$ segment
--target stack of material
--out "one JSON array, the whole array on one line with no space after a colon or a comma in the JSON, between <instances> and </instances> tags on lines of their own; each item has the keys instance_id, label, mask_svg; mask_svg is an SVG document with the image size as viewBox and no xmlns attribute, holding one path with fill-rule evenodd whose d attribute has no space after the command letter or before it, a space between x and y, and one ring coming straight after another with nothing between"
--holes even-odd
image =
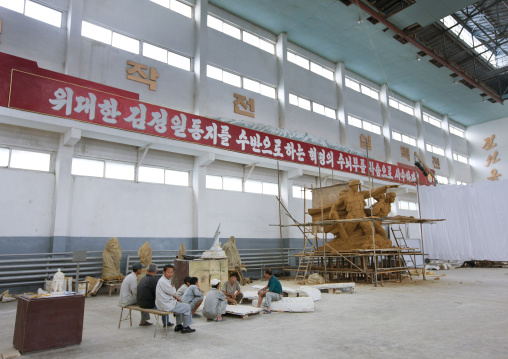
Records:
<instances>
[{"instance_id":1,"label":"stack of material","mask_svg":"<svg viewBox=\"0 0 508 359\"><path fill-rule=\"evenodd\" d=\"M106 281L123 281L124 276L120 272L120 263L122 256L122 251L118 240L116 237L112 237L107 243L103 252L103 267L102 274L101 278Z\"/></svg>"},{"instance_id":2,"label":"stack of material","mask_svg":"<svg viewBox=\"0 0 508 359\"><path fill-rule=\"evenodd\" d=\"M8 302L16 300L17 299L13 296L9 294L9 290L6 290L0 294L0 302Z\"/></svg>"},{"instance_id":3,"label":"stack of material","mask_svg":"<svg viewBox=\"0 0 508 359\"><path fill-rule=\"evenodd\" d=\"M102 285L104 281L103 280L99 278L95 278L88 276L87 275L86 279L89 283L87 295L87 297L94 296L95 296L98 291Z\"/></svg>"},{"instance_id":4,"label":"stack of material","mask_svg":"<svg viewBox=\"0 0 508 359\"><path fill-rule=\"evenodd\" d=\"M279 301L272 302L270 307L271 311L290 312L313 312L315 309L314 300L310 297L284 297ZM257 308L258 301L257 299L252 301L252 306Z\"/></svg>"}]
</instances>

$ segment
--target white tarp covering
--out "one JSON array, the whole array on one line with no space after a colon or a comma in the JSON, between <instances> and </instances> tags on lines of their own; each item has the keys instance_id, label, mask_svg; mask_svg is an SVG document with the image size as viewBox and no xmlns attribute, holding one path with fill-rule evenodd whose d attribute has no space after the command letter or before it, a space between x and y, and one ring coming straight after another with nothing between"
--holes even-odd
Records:
<instances>
[{"instance_id":1,"label":"white tarp covering","mask_svg":"<svg viewBox=\"0 0 508 359\"><path fill-rule=\"evenodd\" d=\"M424 251L429 254L429 258L449 260L477 260L508 261L508 211L507 207L508 195L508 181L488 181L465 186L445 185L420 188L420 199L422 218L433 219L446 219L446 221L423 225Z\"/></svg>"}]
</instances>

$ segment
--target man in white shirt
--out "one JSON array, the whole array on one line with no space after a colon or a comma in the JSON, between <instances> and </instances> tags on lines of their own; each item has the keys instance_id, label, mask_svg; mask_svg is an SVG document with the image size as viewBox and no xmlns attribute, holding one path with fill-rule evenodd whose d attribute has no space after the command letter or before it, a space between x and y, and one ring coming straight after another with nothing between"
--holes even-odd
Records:
<instances>
[{"instance_id":1,"label":"man in white shirt","mask_svg":"<svg viewBox=\"0 0 508 359\"><path fill-rule=\"evenodd\" d=\"M189 304L180 303L179 298L175 298L176 290L170 281L174 273L174 269L173 265L165 265L163 271L162 276L157 283L156 292L156 301L155 303L158 309L162 311L172 311L176 316L177 325L175 327L175 332L181 331L183 333L190 333L195 332L195 329L190 328L190 324L192 324L192 319L191 310Z\"/></svg>"},{"instance_id":2,"label":"man in white shirt","mask_svg":"<svg viewBox=\"0 0 508 359\"><path fill-rule=\"evenodd\" d=\"M133 305L137 303L137 276L141 273L143 266L138 262L133 264L131 273L125 277L122 283L120 291L120 295L118 304L121 308L129 305ZM149 317L149 313L141 312L141 317L140 326L149 326L153 324L148 322Z\"/></svg>"}]
</instances>

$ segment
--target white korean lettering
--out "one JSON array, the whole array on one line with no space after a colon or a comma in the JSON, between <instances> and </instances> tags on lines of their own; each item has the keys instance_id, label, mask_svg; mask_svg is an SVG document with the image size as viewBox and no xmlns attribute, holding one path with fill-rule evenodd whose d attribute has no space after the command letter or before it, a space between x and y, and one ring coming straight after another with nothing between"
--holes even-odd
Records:
<instances>
[{"instance_id":1,"label":"white korean lettering","mask_svg":"<svg viewBox=\"0 0 508 359\"><path fill-rule=\"evenodd\" d=\"M123 120L127 122L132 122L132 127L136 129L143 130L145 130L146 114L146 108L143 104L139 104L139 107L130 107L131 115Z\"/></svg>"},{"instance_id":2,"label":"white korean lettering","mask_svg":"<svg viewBox=\"0 0 508 359\"><path fill-rule=\"evenodd\" d=\"M54 105L51 109L59 111L63 106L67 106L66 107L65 115L70 115L72 112L73 90L69 87L65 87L65 90L61 88L58 89L54 94L56 98L54 99L49 99L49 102Z\"/></svg>"},{"instance_id":3,"label":"white korean lettering","mask_svg":"<svg viewBox=\"0 0 508 359\"><path fill-rule=\"evenodd\" d=\"M245 145L250 143L246 135L246 134L245 130L242 129L240 134L239 139L236 140L237 143L241 145L243 152L245 149Z\"/></svg>"},{"instance_id":4,"label":"white korean lettering","mask_svg":"<svg viewBox=\"0 0 508 359\"><path fill-rule=\"evenodd\" d=\"M288 142L286 146L284 148L286 151L286 155L292 159L293 161L294 159L294 155L296 154L296 150L294 147L294 143L292 142Z\"/></svg>"},{"instance_id":5,"label":"white korean lettering","mask_svg":"<svg viewBox=\"0 0 508 359\"><path fill-rule=\"evenodd\" d=\"M314 164L317 164L317 154L316 149L317 148L313 147L309 149L308 154L309 152L309 157L312 162L314 162Z\"/></svg>"},{"instance_id":6,"label":"white korean lettering","mask_svg":"<svg viewBox=\"0 0 508 359\"><path fill-rule=\"evenodd\" d=\"M77 113L81 113L83 111L88 114L89 114L89 120L93 121L95 118L96 100L96 96L92 93L88 93L89 97L90 98L87 98L83 96L77 96L76 99L77 105L74 109Z\"/></svg>"},{"instance_id":7,"label":"white korean lettering","mask_svg":"<svg viewBox=\"0 0 508 359\"><path fill-rule=\"evenodd\" d=\"M217 144L217 138L218 136L217 131L217 127L216 123L212 123L212 125L210 126L206 126L207 133L206 134L203 138L206 139L212 139L212 141L214 145Z\"/></svg>"},{"instance_id":8,"label":"white korean lettering","mask_svg":"<svg viewBox=\"0 0 508 359\"><path fill-rule=\"evenodd\" d=\"M284 156L281 151L281 149L282 141L279 139L274 139L275 147L274 145L273 156L278 157L284 157Z\"/></svg>"},{"instance_id":9,"label":"white korean lettering","mask_svg":"<svg viewBox=\"0 0 508 359\"><path fill-rule=\"evenodd\" d=\"M146 124L149 126L153 126L155 130L156 131L161 134L165 133L167 130L167 111L163 109L160 109L160 112L153 112L151 113L152 117L152 120L148 123Z\"/></svg>"},{"instance_id":10,"label":"white korean lettering","mask_svg":"<svg viewBox=\"0 0 508 359\"><path fill-rule=\"evenodd\" d=\"M331 166L333 169L334 165L334 159L333 152L331 151L327 153L326 158L326 164L332 165Z\"/></svg>"},{"instance_id":11,"label":"white korean lettering","mask_svg":"<svg viewBox=\"0 0 508 359\"><path fill-rule=\"evenodd\" d=\"M217 135L220 139L221 137L221 145L224 146L229 146L229 140L231 137L231 135L229 133L229 126L225 125L221 125L221 133Z\"/></svg>"},{"instance_id":12,"label":"white korean lettering","mask_svg":"<svg viewBox=\"0 0 508 359\"><path fill-rule=\"evenodd\" d=\"M303 149L299 143L297 144L298 146L297 152L296 154L298 161L302 162L304 161L305 153Z\"/></svg>"},{"instance_id":13,"label":"white korean lettering","mask_svg":"<svg viewBox=\"0 0 508 359\"><path fill-rule=\"evenodd\" d=\"M270 150L271 144L271 142L269 137L267 136L266 135L263 141L263 146L262 153L267 154L271 154L273 153L271 149Z\"/></svg>"},{"instance_id":14,"label":"white korean lettering","mask_svg":"<svg viewBox=\"0 0 508 359\"><path fill-rule=\"evenodd\" d=\"M116 124L117 122L116 117L121 115L121 111L117 111L118 102L114 99L110 97L110 100L104 100L102 104L98 104L100 111L101 115L103 116L102 121L106 123L112 124Z\"/></svg>"},{"instance_id":15,"label":"white korean lettering","mask_svg":"<svg viewBox=\"0 0 508 359\"><path fill-rule=\"evenodd\" d=\"M201 129L201 120L199 119L192 119L192 127L189 129L188 130L189 133L191 133L194 140L199 141L204 131L205 130Z\"/></svg>"},{"instance_id":16,"label":"white korean lettering","mask_svg":"<svg viewBox=\"0 0 508 359\"><path fill-rule=\"evenodd\" d=\"M174 132L174 136L182 138L186 138L186 132L185 134L187 118L184 114L180 114L180 116L176 115L170 120L172 124L171 128Z\"/></svg>"},{"instance_id":17,"label":"white korean lettering","mask_svg":"<svg viewBox=\"0 0 508 359\"><path fill-rule=\"evenodd\" d=\"M250 136L250 144L252 147L253 152L259 153L261 152L260 148L262 144L261 141L259 133L254 136Z\"/></svg>"}]
</instances>

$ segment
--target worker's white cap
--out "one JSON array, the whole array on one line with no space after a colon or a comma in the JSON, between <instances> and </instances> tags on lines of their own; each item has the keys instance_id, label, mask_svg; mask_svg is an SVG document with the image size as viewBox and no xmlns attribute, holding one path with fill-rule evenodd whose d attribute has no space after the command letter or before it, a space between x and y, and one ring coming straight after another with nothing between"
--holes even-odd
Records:
<instances>
[{"instance_id":1,"label":"worker's white cap","mask_svg":"<svg viewBox=\"0 0 508 359\"><path fill-rule=\"evenodd\" d=\"M211 286L215 286L221 282L219 279L215 279L215 278L210 281Z\"/></svg>"}]
</instances>

